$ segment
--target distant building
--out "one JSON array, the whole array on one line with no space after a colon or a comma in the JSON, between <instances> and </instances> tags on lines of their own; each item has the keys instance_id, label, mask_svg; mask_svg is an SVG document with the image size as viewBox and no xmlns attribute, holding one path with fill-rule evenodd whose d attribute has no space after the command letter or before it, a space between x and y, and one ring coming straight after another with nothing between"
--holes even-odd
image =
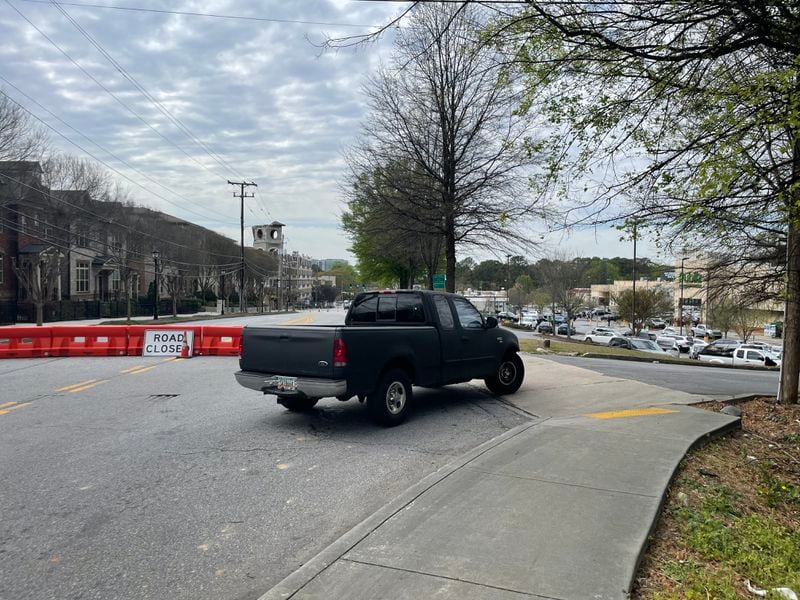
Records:
<instances>
[{"instance_id":1,"label":"distant building","mask_svg":"<svg viewBox=\"0 0 800 600\"><path fill-rule=\"evenodd\" d=\"M319 270L324 271L328 271L335 267L337 264L341 264L348 265L348 261L344 259L338 259L328 258L326 259L318 259L314 260L314 264L318 266Z\"/></svg>"}]
</instances>

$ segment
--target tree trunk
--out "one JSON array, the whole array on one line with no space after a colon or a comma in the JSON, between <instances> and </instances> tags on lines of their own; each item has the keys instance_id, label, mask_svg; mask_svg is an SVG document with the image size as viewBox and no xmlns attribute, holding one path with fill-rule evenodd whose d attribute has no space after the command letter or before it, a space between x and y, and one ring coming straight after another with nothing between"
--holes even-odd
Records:
<instances>
[{"instance_id":1,"label":"tree trunk","mask_svg":"<svg viewBox=\"0 0 800 600\"><path fill-rule=\"evenodd\" d=\"M130 278L129 278L125 285L126 293L126 318L129 322L132 318L132 303L131 299L132 293L132 282Z\"/></svg>"},{"instance_id":2,"label":"tree trunk","mask_svg":"<svg viewBox=\"0 0 800 600\"><path fill-rule=\"evenodd\" d=\"M455 224L452 216L447 216L446 221L445 248L446 266L446 275L445 288L447 292L454 293L455 291L456 254L455 241Z\"/></svg>"},{"instance_id":3,"label":"tree trunk","mask_svg":"<svg viewBox=\"0 0 800 600\"><path fill-rule=\"evenodd\" d=\"M787 235L787 279L785 315L785 320L782 334L784 351L782 363L779 401L784 404L798 403L798 380L800 376L800 233L797 228L794 211L790 211Z\"/></svg>"},{"instance_id":4,"label":"tree trunk","mask_svg":"<svg viewBox=\"0 0 800 600\"><path fill-rule=\"evenodd\" d=\"M44 302L35 302L36 314L36 322L37 326L43 326L43 316Z\"/></svg>"}]
</instances>

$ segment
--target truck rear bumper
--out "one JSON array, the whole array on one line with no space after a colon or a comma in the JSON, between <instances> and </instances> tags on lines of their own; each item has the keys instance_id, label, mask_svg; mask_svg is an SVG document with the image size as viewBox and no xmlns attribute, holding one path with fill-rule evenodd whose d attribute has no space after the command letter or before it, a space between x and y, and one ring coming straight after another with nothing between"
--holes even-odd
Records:
<instances>
[{"instance_id":1,"label":"truck rear bumper","mask_svg":"<svg viewBox=\"0 0 800 600\"><path fill-rule=\"evenodd\" d=\"M295 390L291 391L279 389L277 383L272 379L273 375L247 371L237 371L235 375L237 382L244 387L265 393L289 398L293 397L320 398L341 396L345 394L347 389L346 380L339 380L297 377Z\"/></svg>"}]
</instances>

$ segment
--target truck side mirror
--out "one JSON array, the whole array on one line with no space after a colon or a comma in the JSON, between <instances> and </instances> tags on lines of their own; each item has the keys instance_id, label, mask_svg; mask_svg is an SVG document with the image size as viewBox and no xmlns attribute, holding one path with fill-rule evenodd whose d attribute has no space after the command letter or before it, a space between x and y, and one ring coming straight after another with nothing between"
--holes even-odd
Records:
<instances>
[{"instance_id":1,"label":"truck side mirror","mask_svg":"<svg viewBox=\"0 0 800 600\"><path fill-rule=\"evenodd\" d=\"M495 317L491 316L487 317L485 322L485 326L487 329L496 328L498 325L498 321Z\"/></svg>"}]
</instances>

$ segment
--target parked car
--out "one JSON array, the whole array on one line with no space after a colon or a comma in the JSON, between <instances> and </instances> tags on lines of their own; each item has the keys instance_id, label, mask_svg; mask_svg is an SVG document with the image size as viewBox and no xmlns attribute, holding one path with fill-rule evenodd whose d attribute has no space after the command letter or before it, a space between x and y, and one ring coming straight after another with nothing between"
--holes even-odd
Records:
<instances>
[{"instance_id":1,"label":"parked car","mask_svg":"<svg viewBox=\"0 0 800 600\"><path fill-rule=\"evenodd\" d=\"M509 321L516 323L520 319L515 314L509 311L502 311L497 314L497 318Z\"/></svg>"},{"instance_id":2,"label":"parked car","mask_svg":"<svg viewBox=\"0 0 800 600\"><path fill-rule=\"evenodd\" d=\"M484 318L466 298L453 294L430 291L400 290L387 292L363 292L356 296L342 326L297 326L245 327L242 333L240 369L234 376L243 387L277 396L277 402L292 411L309 411L322 397L333 397L344 401L356 396L366 399L370 415L377 423L387 426L397 425L407 417L413 404L413 386L434 387L481 378L493 394L515 393L524 379L524 366L519 354L519 340L509 329L498 328L495 317Z\"/></svg>"},{"instance_id":3,"label":"parked car","mask_svg":"<svg viewBox=\"0 0 800 600\"><path fill-rule=\"evenodd\" d=\"M775 358L768 353L760 349L739 347L724 349L713 348L714 344L711 344L697 353L698 360L716 364L727 364L735 366L755 366L776 367L780 366L780 360Z\"/></svg>"},{"instance_id":4,"label":"parked car","mask_svg":"<svg viewBox=\"0 0 800 600\"><path fill-rule=\"evenodd\" d=\"M529 313L523 313L523 314L519 322L520 325L529 328L533 329L536 325L538 321L537 317Z\"/></svg>"},{"instance_id":5,"label":"parked car","mask_svg":"<svg viewBox=\"0 0 800 600\"><path fill-rule=\"evenodd\" d=\"M551 324L545 321L542 321L542 322L538 324L537 330L539 333L552 334L553 332L553 328Z\"/></svg>"},{"instance_id":6,"label":"parked car","mask_svg":"<svg viewBox=\"0 0 800 600\"><path fill-rule=\"evenodd\" d=\"M618 332L614 331L602 330L595 329L585 336L584 341L599 344L608 345L611 340L618 337L623 337Z\"/></svg>"},{"instance_id":7,"label":"parked car","mask_svg":"<svg viewBox=\"0 0 800 600\"><path fill-rule=\"evenodd\" d=\"M569 326L565 323L558 325L558 326L556 331L558 335L574 335L577 333L573 327Z\"/></svg>"},{"instance_id":8,"label":"parked car","mask_svg":"<svg viewBox=\"0 0 800 600\"><path fill-rule=\"evenodd\" d=\"M667 327L667 322L660 318L655 318L651 319L648 319L645 324L650 329L663 329Z\"/></svg>"},{"instance_id":9,"label":"parked car","mask_svg":"<svg viewBox=\"0 0 800 600\"><path fill-rule=\"evenodd\" d=\"M653 341L635 338L617 337L610 340L609 346L614 347L618 347L627 349L652 353L657 354L664 355L665 351Z\"/></svg>"},{"instance_id":10,"label":"parked car","mask_svg":"<svg viewBox=\"0 0 800 600\"><path fill-rule=\"evenodd\" d=\"M647 331L641 330L635 337L639 339L654 341L658 338L658 335L654 332Z\"/></svg>"},{"instance_id":11,"label":"parked car","mask_svg":"<svg viewBox=\"0 0 800 600\"><path fill-rule=\"evenodd\" d=\"M711 329L707 325L703 324L699 324L692 327L691 330L692 336L702 338L708 337L713 340L722 338L722 333L718 330Z\"/></svg>"}]
</instances>

